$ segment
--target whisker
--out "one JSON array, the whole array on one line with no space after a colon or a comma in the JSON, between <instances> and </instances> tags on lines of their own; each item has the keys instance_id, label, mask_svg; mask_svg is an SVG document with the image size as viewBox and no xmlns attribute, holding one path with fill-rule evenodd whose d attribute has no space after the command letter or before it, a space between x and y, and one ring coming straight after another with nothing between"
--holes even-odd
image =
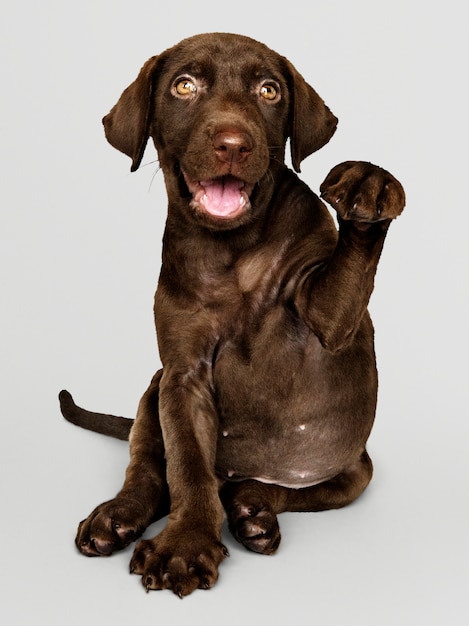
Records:
<instances>
[{"instance_id":1,"label":"whisker","mask_svg":"<svg viewBox=\"0 0 469 626\"><path fill-rule=\"evenodd\" d=\"M140 171L147 167L156 163L160 164L159 163L159 160L157 159L144 163L143 163L139 166L139 170L137 171ZM160 169L160 166L157 168Z\"/></svg>"},{"instance_id":2,"label":"whisker","mask_svg":"<svg viewBox=\"0 0 469 626\"><path fill-rule=\"evenodd\" d=\"M152 185L156 176L161 169L161 167L159 164L158 167L155 169L151 178L148 190L150 192Z\"/></svg>"},{"instance_id":3,"label":"whisker","mask_svg":"<svg viewBox=\"0 0 469 626\"><path fill-rule=\"evenodd\" d=\"M156 176L161 169L161 166L158 159L153 160L146 163L142 164L139 169L142 170L142 169L152 165L157 164L157 166L152 175L148 189L149 193L150 191L153 183Z\"/></svg>"}]
</instances>

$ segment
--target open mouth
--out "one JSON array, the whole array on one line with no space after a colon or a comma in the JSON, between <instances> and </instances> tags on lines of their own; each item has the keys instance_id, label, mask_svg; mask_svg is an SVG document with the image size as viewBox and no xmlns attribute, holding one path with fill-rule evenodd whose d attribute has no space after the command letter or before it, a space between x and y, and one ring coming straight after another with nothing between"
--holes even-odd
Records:
<instances>
[{"instance_id":1,"label":"open mouth","mask_svg":"<svg viewBox=\"0 0 469 626\"><path fill-rule=\"evenodd\" d=\"M250 208L250 203L249 196L253 188L253 184L248 184L244 181L236 177L229 175L207 180L195 182L190 180L186 175L184 175L187 186L192 195L192 204L194 208L201 210L214 217L224 219L233 219Z\"/></svg>"}]
</instances>

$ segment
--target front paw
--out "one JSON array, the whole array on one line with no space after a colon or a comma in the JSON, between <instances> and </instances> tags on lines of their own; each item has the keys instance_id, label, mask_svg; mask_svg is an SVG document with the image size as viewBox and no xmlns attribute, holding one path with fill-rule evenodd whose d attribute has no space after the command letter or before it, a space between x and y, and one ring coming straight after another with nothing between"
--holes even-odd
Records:
<instances>
[{"instance_id":1,"label":"front paw","mask_svg":"<svg viewBox=\"0 0 469 626\"><path fill-rule=\"evenodd\" d=\"M148 591L153 590L170 589L181 598L189 594L196 589L210 589L218 579L218 567L222 560L229 554L223 543L203 532L189 529L174 524L167 527L154 539L141 541L137 544L130 565L130 572L141 576L143 586Z\"/></svg>"},{"instance_id":2,"label":"front paw","mask_svg":"<svg viewBox=\"0 0 469 626\"><path fill-rule=\"evenodd\" d=\"M329 203L343 220L350 220L363 223L371 223L393 219L402 213L405 205L405 194L401 184L387 171L370 163L358 161L348 161L334 167L320 187L321 197Z\"/></svg>"},{"instance_id":3,"label":"front paw","mask_svg":"<svg viewBox=\"0 0 469 626\"><path fill-rule=\"evenodd\" d=\"M101 504L83 521L79 525L75 542L78 549L86 556L110 556L113 552L123 549L142 535L151 520L147 518L141 504L137 501L117 497L116 499Z\"/></svg>"}]
</instances>

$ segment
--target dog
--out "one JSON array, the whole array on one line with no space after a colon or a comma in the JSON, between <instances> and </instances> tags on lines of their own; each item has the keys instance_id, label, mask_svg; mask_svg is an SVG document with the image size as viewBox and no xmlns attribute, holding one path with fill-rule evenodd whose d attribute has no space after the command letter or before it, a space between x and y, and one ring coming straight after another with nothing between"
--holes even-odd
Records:
<instances>
[{"instance_id":1,"label":"dog","mask_svg":"<svg viewBox=\"0 0 469 626\"><path fill-rule=\"evenodd\" d=\"M382 248L390 224L403 210L406 196L400 183L387 171L368 162L348 161L334 167L320 186L320 199L298 177L301 162L328 142L336 130L337 118L288 60L252 38L233 34L215 33L194 36L149 59L103 121L107 141L132 159L131 172L138 169L149 137L156 146L168 196L168 213L163 239L162 266L153 306L161 365L140 401L135 421L93 413L78 407L67 390L60 393L62 415L80 426L130 441L130 461L122 488L115 498L98 506L79 526L75 545L86 556L109 555L137 540L152 522L168 515L167 525L157 537L137 542L129 570L141 576L145 590L169 589L182 598L198 588L211 589L218 577L219 565L228 554L221 533L224 517L236 540L255 553L273 554L281 543L277 515L284 511L317 511L342 507L354 501L371 481L373 468L366 446L376 413L377 381L373 326L367 309ZM292 169L285 164L285 150L289 139ZM324 201L336 212L336 223Z\"/></svg>"}]
</instances>

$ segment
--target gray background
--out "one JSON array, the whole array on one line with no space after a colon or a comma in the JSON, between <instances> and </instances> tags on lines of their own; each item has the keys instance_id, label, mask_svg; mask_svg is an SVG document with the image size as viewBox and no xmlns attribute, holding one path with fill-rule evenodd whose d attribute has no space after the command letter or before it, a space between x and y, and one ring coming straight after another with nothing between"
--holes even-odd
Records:
<instances>
[{"instance_id":1,"label":"gray background","mask_svg":"<svg viewBox=\"0 0 469 626\"><path fill-rule=\"evenodd\" d=\"M469 225L467 191L467 30L462 1L430 2L373 0L281 3L239 0L232 3L83 0L79 3L46 0L11 3L3 9L0 23L2 52L1 145L2 149L1 220L1 515L0 619L3 624L40 625L128 624L132 623L225 624L415 625L458 625L467 623L468 555L467 520L468 469L467 380L467 233ZM375 466L375 479L364 497L342 512L282 515L283 545L275 558L249 554L225 535L232 557L222 565L220 581L211 592L196 592L182 602L168 592L145 594L138 578L127 575L131 549L109 559L86 559L76 552L73 542L77 522L119 489L128 458L127 445L74 428L61 419L56 396L66 386L83 406L133 416L139 398L158 363L152 317L152 299L159 268L160 245L166 206L162 175L155 172L155 153L149 149L140 172L129 175L130 161L105 143L100 121L148 57L192 34L216 30L244 33L262 41L289 58L340 118L339 130L329 145L304 162L302 176L315 191L331 167L346 159L368 159L391 170L406 186L407 211L393 224L384 251L371 304L381 380L378 416L369 447Z\"/></svg>"}]
</instances>

